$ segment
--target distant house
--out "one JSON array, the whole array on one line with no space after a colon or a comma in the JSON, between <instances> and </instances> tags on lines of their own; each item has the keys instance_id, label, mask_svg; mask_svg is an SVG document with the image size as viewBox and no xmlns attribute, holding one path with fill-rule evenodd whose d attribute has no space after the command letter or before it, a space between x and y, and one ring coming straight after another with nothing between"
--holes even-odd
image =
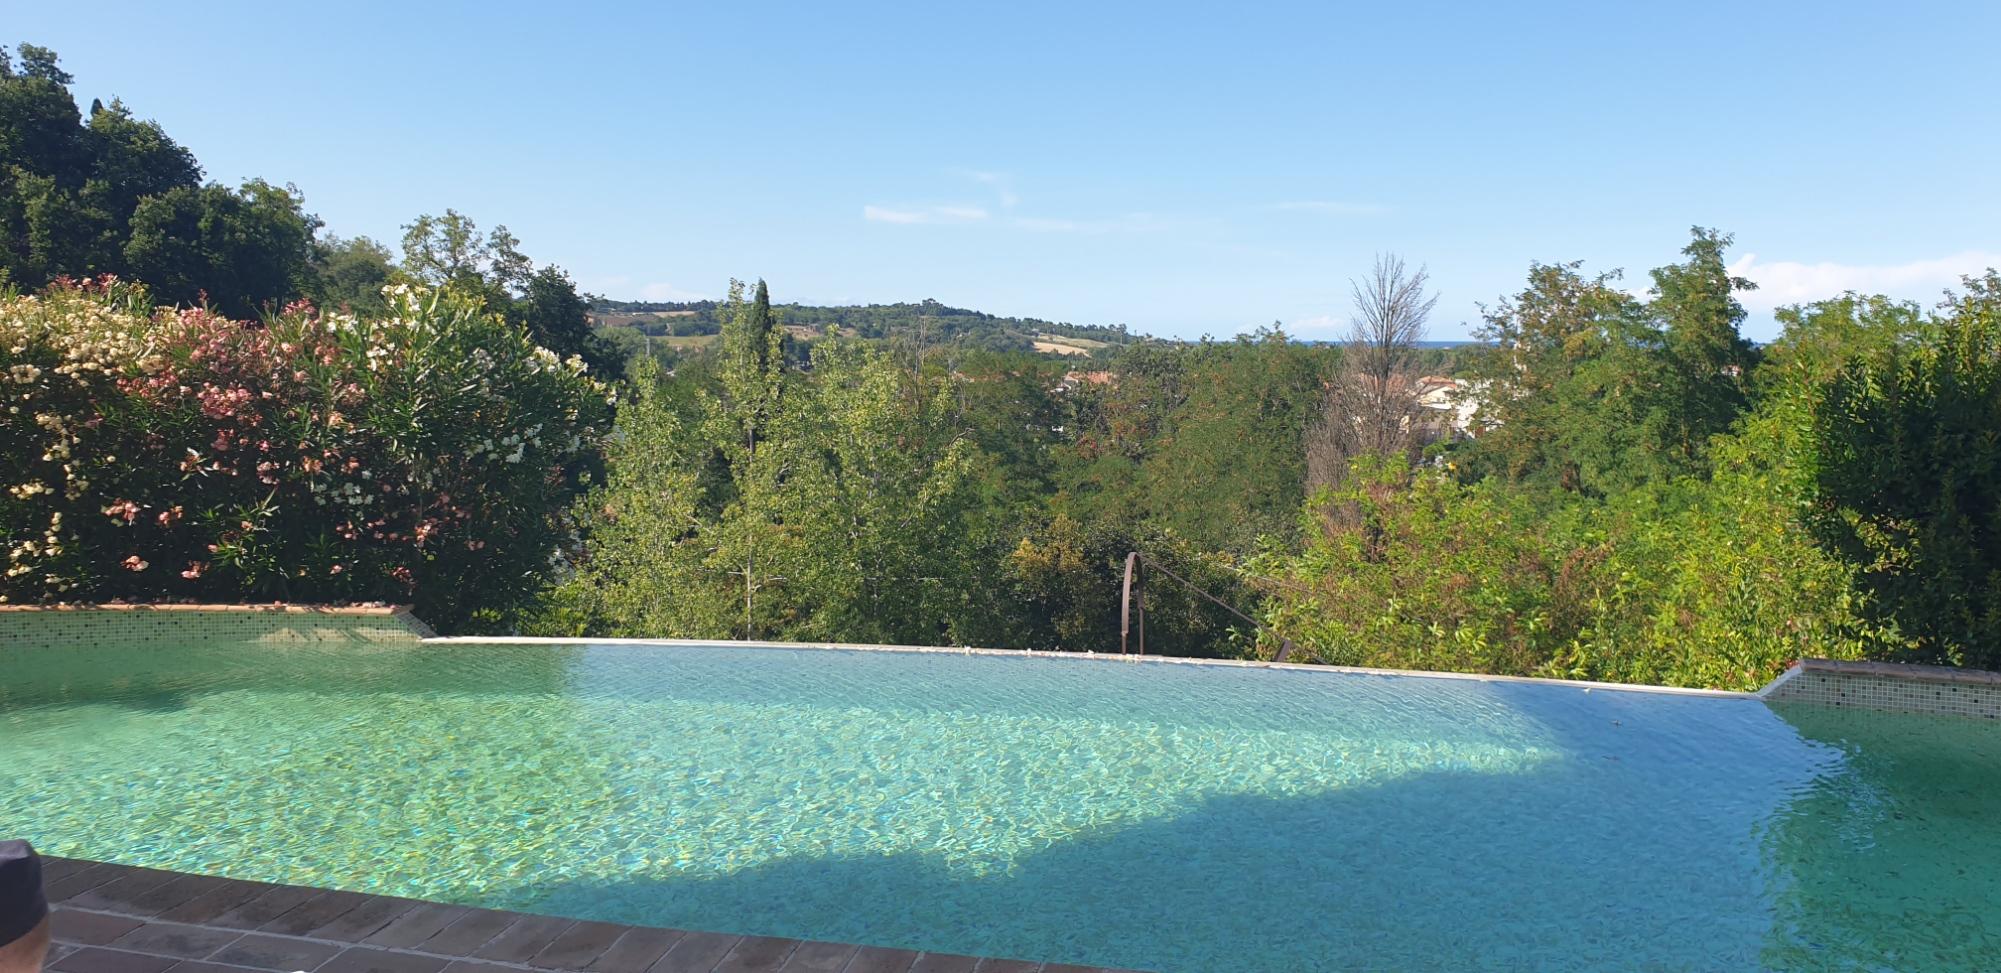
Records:
<instances>
[{"instance_id":1,"label":"distant house","mask_svg":"<svg viewBox=\"0 0 2001 973\"><path fill-rule=\"evenodd\" d=\"M1050 391L1059 394L1067 394L1084 385L1101 386L1108 386L1116 384L1115 376L1108 370L1081 371L1072 369L1066 372L1060 381Z\"/></svg>"},{"instance_id":2,"label":"distant house","mask_svg":"<svg viewBox=\"0 0 2001 973\"><path fill-rule=\"evenodd\" d=\"M1481 403L1481 396L1485 383L1466 383L1444 376L1431 375L1419 378L1416 383L1417 400L1419 405L1433 415L1425 424L1427 437L1431 441L1472 435L1472 421Z\"/></svg>"}]
</instances>

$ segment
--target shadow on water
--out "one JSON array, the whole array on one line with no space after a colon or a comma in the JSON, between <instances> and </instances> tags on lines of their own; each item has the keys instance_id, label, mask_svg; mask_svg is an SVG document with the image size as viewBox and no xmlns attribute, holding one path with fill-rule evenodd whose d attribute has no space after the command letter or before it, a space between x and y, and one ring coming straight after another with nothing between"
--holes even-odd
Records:
<instances>
[{"instance_id":1,"label":"shadow on water","mask_svg":"<svg viewBox=\"0 0 2001 973\"><path fill-rule=\"evenodd\" d=\"M439 885L423 891L459 901L597 919L1195 973L1367 969L1986 970L2001 948L2001 752L1996 728L1763 704L1543 686L1135 667L1061 669L1022 663L879 655L684 653L671 668L635 651L334 649L198 646L28 659L0 683L0 717L15 705L82 701L158 711L194 703L197 694L245 691L342 697L392 693L413 721L370 727L370 747L460 761L485 789L431 786L405 767L342 784L340 805L313 817L294 806L277 837L245 811L258 798L280 808L367 763L334 747L289 762L298 784L230 794L226 806L243 833L205 848L239 863L261 848L276 879L290 853L307 868L365 877L430 866L387 856L409 833L342 816L391 809L442 833L462 817L468 842L504 850L509 827L603 824L607 845L549 862L547 878L511 888ZM1198 729L1225 720L1248 739L1302 725L1327 731L1300 740L1347 741L1366 765L1377 746L1402 745L1401 777L1368 772L1309 793L1213 793L1176 799L1160 817L1075 832L1059 831L1060 812L1013 833L1063 835L1024 852L966 833L904 842L817 833L823 822L787 822L781 807L732 807L761 843L738 863L651 861L620 873L613 845L643 861L649 846L633 833L710 813L589 820L606 768L630 767L634 747L661 743L594 710L608 699L622 707L665 700L792 701L794 715L824 717L832 747L843 719L902 726L933 710L1019 715L1013 726L1181 720ZM529 721L529 728L482 725L466 734L503 762L436 745L440 714ZM1053 774L1013 814L1125 801L1119 794L1061 794L1074 781ZM189 805L185 845L216 834L215 807ZM859 857L824 850L873 845L953 848ZM458 709L454 697L514 696L513 706ZM166 783L151 808L190 804L185 789ZM535 801L513 819L485 813L513 798ZM784 746L779 727L730 727ZM1510 758L1483 773L1463 761L1480 754ZM74 823L117 830L109 814ZM138 807L122 776L115 800ZM751 713L723 705L689 712Z\"/></svg>"},{"instance_id":2,"label":"shadow on water","mask_svg":"<svg viewBox=\"0 0 2001 973\"><path fill-rule=\"evenodd\" d=\"M722 875L538 882L503 895L513 907L578 917L1161 970L1291 971L1365 969L1614 969L1715 969L1754 968L1769 928L1766 888L1743 821L1671 826L1641 800L1565 801L1599 776L1594 769L1559 768L1514 775L1444 772L1295 798L1218 795L1167 818L1060 842L1017 859L1009 869L981 875L922 854L832 859L803 854Z\"/></svg>"},{"instance_id":3,"label":"shadow on water","mask_svg":"<svg viewBox=\"0 0 2001 973\"><path fill-rule=\"evenodd\" d=\"M1891 732L1855 734L1850 714L1787 713L1783 722L1748 701L1741 716L1799 745L1843 751L1801 775L1752 764L1709 778L1654 772L1615 753L1576 753L1520 773L1439 770L1303 796L1221 795L1197 800L1170 816L1056 842L984 873L923 852L851 859L816 856L811 848L734 872L551 880L501 892L508 906L586 918L1194 973L1369 969L1992 970L2001 951L2001 771L1993 736L1949 739L1890 717Z\"/></svg>"}]
</instances>

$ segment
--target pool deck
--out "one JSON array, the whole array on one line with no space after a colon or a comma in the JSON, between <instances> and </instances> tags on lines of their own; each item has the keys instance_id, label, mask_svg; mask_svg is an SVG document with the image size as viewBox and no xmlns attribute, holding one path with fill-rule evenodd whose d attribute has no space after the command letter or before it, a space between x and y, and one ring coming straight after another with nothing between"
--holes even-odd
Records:
<instances>
[{"instance_id":1,"label":"pool deck","mask_svg":"<svg viewBox=\"0 0 2001 973\"><path fill-rule=\"evenodd\" d=\"M255 882L72 859L45 858L45 885L53 910L54 942L45 969L61 973L537 973L541 971L585 971L591 973L1131 973L1098 967L986 958L865 946L622 925L474 908L352 892Z\"/></svg>"}]
</instances>

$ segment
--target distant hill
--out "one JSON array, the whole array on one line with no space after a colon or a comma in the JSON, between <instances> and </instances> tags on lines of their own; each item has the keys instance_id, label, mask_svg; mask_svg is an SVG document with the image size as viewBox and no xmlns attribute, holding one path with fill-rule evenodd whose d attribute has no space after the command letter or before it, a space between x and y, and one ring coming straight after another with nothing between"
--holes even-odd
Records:
<instances>
[{"instance_id":1,"label":"distant hill","mask_svg":"<svg viewBox=\"0 0 2001 973\"><path fill-rule=\"evenodd\" d=\"M782 322L800 336L831 331L868 338L906 338L941 344L957 343L997 351L1038 352L1051 355L1086 357L1107 346L1128 344L1141 340L1122 325L1079 325L1028 318L1003 317L926 300L916 303L840 306L776 305ZM647 335L682 339L675 344L700 345L702 337L720 333L720 302L647 302L600 300L593 306L593 318L600 326L632 329Z\"/></svg>"}]
</instances>

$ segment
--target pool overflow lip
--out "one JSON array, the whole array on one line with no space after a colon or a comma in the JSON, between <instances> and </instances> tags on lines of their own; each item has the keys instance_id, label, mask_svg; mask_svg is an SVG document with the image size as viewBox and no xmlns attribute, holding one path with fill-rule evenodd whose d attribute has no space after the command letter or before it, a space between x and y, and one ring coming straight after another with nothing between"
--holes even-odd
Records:
<instances>
[{"instance_id":1,"label":"pool overflow lip","mask_svg":"<svg viewBox=\"0 0 2001 973\"><path fill-rule=\"evenodd\" d=\"M858 643L632 638L598 638L511 636L448 636L423 639L424 645L465 646L500 644L651 647L664 648L725 648L937 654L1139 665L1174 665L1275 670L1289 672L1509 683L1570 687L1588 691L1632 692L1752 700L1760 698L1756 692L1472 673L1292 663L1257 660L1214 659L1171 656L950 646L920 646Z\"/></svg>"}]
</instances>

